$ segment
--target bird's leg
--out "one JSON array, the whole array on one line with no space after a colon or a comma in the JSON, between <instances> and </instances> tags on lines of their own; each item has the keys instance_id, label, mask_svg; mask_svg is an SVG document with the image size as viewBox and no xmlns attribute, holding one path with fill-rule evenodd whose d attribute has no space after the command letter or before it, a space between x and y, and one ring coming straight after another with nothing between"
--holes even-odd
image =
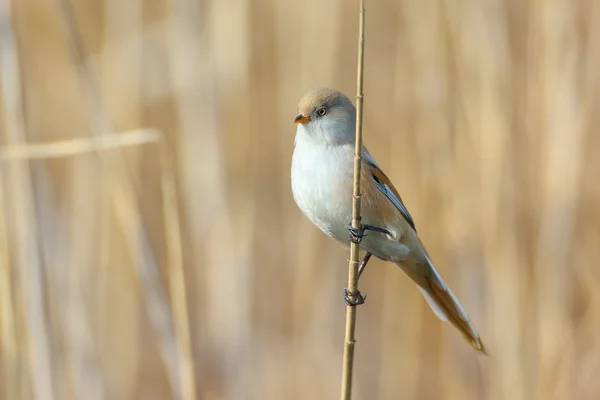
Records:
<instances>
[{"instance_id":1,"label":"bird's leg","mask_svg":"<svg viewBox=\"0 0 600 400\"><path fill-rule=\"evenodd\" d=\"M392 234L388 230L370 225L361 224L359 228L354 228L351 223L348 226L349 236L349 240L354 243L357 244L361 243L362 239L367 236L364 231L370 230L390 235ZM345 302L350 306L362 305L367 297L362 295L358 289L356 292L349 292L347 288L344 288L345 298ZM357 281L364 270L372 254L367 252L359 267L358 272ZM353 301L350 297L354 297Z\"/></svg>"},{"instance_id":2,"label":"bird's leg","mask_svg":"<svg viewBox=\"0 0 600 400\"><path fill-rule=\"evenodd\" d=\"M367 252L364 257L359 267L358 272L357 280L361 278L360 277L364 270L368 262L372 255L371 253Z\"/></svg>"},{"instance_id":3,"label":"bird's leg","mask_svg":"<svg viewBox=\"0 0 600 400\"><path fill-rule=\"evenodd\" d=\"M345 297L344 298L347 305L353 306L360 305L364 303L366 299L366 295L363 296L358 289L355 293L349 292L347 288L344 288ZM357 280L358 281L368 262L372 255L371 253L367 252L364 257L358 269L358 273ZM355 300L349 299L354 296Z\"/></svg>"},{"instance_id":4,"label":"bird's leg","mask_svg":"<svg viewBox=\"0 0 600 400\"><path fill-rule=\"evenodd\" d=\"M361 224L360 228L354 228L351 223L348 225L349 237L350 241L357 244L361 243L364 237L368 236L365 231L369 230L386 234L391 236L391 234L388 230L370 225Z\"/></svg>"}]
</instances>

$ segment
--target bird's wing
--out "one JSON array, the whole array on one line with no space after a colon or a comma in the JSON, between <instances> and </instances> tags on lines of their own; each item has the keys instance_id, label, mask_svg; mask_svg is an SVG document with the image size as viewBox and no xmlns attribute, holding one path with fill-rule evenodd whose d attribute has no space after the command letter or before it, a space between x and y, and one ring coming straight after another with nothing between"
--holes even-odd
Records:
<instances>
[{"instance_id":1,"label":"bird's wing","mask_svg":"<svg viewBox=\"0 0 600 400\"><path fill-rule=\"evenodd\" d=\"M380 168L367 151L363 151L363 157L365 164L377 187L396 207L401 213L416 233L416 228L413 219L405 206L398 192L393 185L390 180Z\"/></svg>"}]
</instances>

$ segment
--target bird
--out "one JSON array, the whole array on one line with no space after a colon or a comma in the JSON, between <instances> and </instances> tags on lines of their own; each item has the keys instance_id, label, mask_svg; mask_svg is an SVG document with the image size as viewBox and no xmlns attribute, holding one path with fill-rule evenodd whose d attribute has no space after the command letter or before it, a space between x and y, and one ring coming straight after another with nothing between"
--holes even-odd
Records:
<instances>
[{"instance_id":1,"label":"bird","mask_svg":"<svg viewBox=\"0 0 600 400\"><path fill-rule=\"evenodd\" d=\"M488 355L487 350L478 332L458 300L434 266L423 243L417 234L415 223L395 187L366 148L362 146L361 171L361 229L354 229L349 225L352 215L353 186L354 176L356 110L351 100L341 92L328 88L318 88L308 91L300 100L294 122L297 126L291 165L291 184L294 201L306 217L324 233L342 245L349 246L350 241L360 242L362 248L366 253L359 269L359 278L372 254L382 260L394 263L414 281L437 317L452 324L478 353ZM346 302L350 305L359 305L365 300L359 292L349 294L357 300L351 300L346 290Z\"/></svg>"}]
</instances>

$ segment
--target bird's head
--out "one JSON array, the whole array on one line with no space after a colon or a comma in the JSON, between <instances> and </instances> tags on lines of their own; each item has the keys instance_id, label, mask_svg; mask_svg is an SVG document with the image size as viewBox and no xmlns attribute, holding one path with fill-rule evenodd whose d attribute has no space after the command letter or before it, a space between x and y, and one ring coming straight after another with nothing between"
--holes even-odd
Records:
<instances>
[{"instance_id":1,"label":"bird's head","mask_svg":"<svg viewBox=\"0 0 600 400\"><path fill-rule=\"evenodd\" d=\"M353 143L355 136L356 113L355 108L351 101L343 94L335 90L326 88L318 88L310 91L303 96L299 103L299 112L294 121L298 126L298 134L308 134L312 139L321 140L330 144L342 144Z\"/></svg>"}]
</instances>

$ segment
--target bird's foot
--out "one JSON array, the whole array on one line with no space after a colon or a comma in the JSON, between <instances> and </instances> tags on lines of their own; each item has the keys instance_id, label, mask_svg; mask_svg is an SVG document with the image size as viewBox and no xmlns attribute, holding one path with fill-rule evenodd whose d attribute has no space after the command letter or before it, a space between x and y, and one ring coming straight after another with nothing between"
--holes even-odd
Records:
<instances>
[{"instance_id":1,"label":"bird's foot","mask_svg":"<svg viewBox=\"0 0 600 400\"><path fill-rule=\"evenodd\" d=\"M365 225L361 224L358 228L353 228L352 224L348 224L349 237L349 241L350 241L357 244L361 243L363 238L369 235L365 233Z\"/></svg>"},{"instance_id":2,"label":"bird's foot","mask_svg":"<svg viewBox=\"0 0 600 400\"><path fill-rule=\"evenodd\" d=\"M351 306L355 306L363 304L365 301L367 296L365 295L363 296L359 290L355 292L351 292L346 288L344 288L344 293L345 295L344 299L347 305Z\"/></svg>"},{"instance_id":3,"label":"bird's foot","mask_svg":"<svg viewBox=\"0 0 600 400\"><path fill-rule=\"evenodd\" d=\"M391 233L386 229L381 228L370 225L361 224L359 228L354 228L351 224L348 225L349 237L349 241L350 241L356 244L360 244L363 238L369 236L365 231L369 230L386 234L391 236Z\"/></svg>"}]
</instances>

